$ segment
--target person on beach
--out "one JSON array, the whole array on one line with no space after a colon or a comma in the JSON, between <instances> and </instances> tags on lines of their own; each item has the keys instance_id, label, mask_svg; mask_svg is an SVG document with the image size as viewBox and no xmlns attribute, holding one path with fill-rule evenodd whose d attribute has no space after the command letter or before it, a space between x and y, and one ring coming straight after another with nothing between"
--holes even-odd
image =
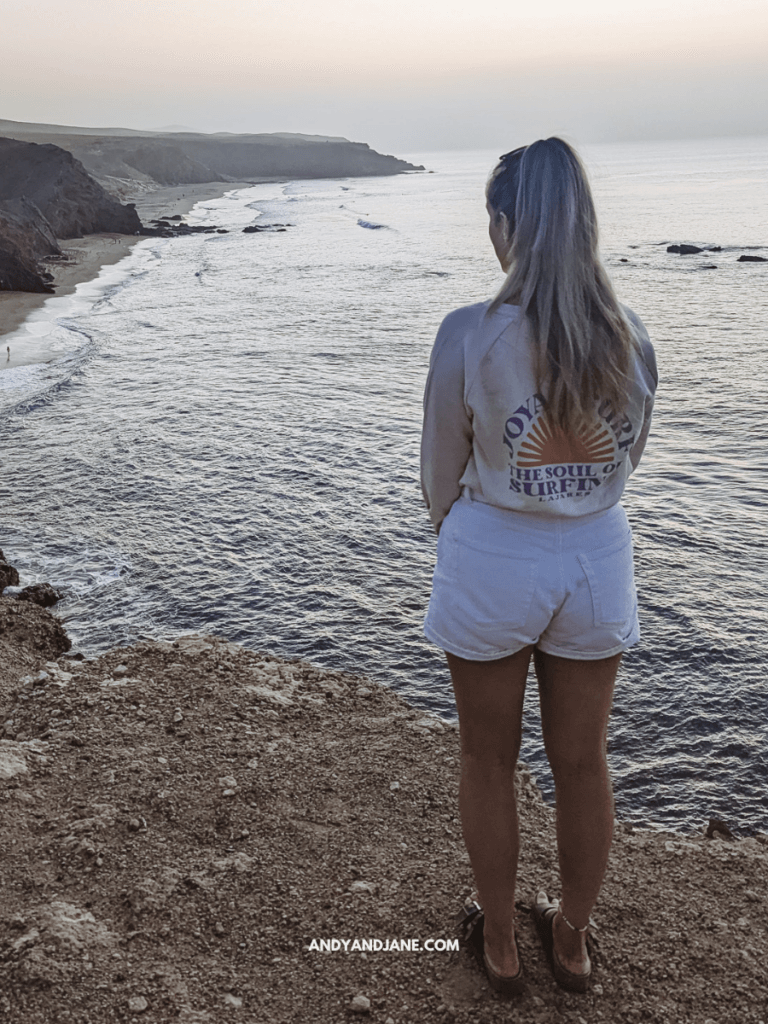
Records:
<instances>
[{"instance_id":1,"label":"person on beach","mask_svg":"<svg viewBox=\"0 0 768 1024\"><path fill-rule=\"evenodd\" d=\"M523 990L524 979L515 937L515 889L519 842L514 776L520 746L525 685L532 656L538 682L544 745L555 782L561 897L557 903L538 891L532 908L536 927L558 984L573 991L587 991L591 972L587 935L590 917L604 878L612 836L614 809L606 758L607 725L621 653L639 639L631 531L620 501L628 476L637 467L649 433L657 375L654 352L641 319L618 301L599 257L596 216L586 173L574 149L557 137L506 153L491 174L486 191L490 238L506 278L495 299L454 310L442 322L432 353L425 392L421 479L424 496L438 539L433 586L424 628L427 638L446 651L459 717L461 740L460 813L479 898L465 908L464 928L494 988L509 995Z\"/></svg>"}]
</instances>

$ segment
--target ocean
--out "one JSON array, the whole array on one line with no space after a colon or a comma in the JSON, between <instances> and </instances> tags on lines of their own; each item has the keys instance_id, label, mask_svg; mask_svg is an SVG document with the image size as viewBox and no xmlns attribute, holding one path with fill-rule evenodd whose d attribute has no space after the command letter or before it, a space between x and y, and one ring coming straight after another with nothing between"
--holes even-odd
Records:
<instances>
[{"instance_id":1,"label":"ocean","mask_svg":"<svg viewBox=\"0 0 768 1024\"><path fill-rule=\"evenodd\" d=\"M449 719L456 715L443 655L421 634L437 543L421 499L418 466L422 392L435 331L447 311L492 296L502 279L487 237L483 189L497 152L405 154L429 170L395 177L262 184L199 204L187 220L228 229L229 233L142 241L126 258L29 326L57 351L55 361L0 372L0 445L4 493L0 545L28 582L47 580L67 592L57 610L75 644L88 656L142 639L209 631L260 649L368 675ZM768 138L584 146L598 207L603 257L620 297L643 318L656 348L661 379L650 442L623 499L635 536L642 639L623 659L608 745L619 818L642 826L700 833L710 816L722 818L740 835L768 830L768 617L765 597L768 581L768 401L763 375L768 349L768 264L736 262L740 253L768 256ZM535 680L530 677L521 752L549 800L554 792L542 747ZM722 249L684 257L665 252L678 241ZM255 224L286 226L244 235L242 228Z\"/></svg>"}]
</instances>

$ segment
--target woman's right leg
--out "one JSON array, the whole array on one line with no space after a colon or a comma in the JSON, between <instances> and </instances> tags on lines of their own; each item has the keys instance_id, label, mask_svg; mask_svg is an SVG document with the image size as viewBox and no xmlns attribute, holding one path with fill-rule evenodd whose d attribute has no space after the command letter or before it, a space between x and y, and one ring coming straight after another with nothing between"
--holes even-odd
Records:
<instances>
[{"instance_id":1,"label":"woman's right leg","mask_svg":"<svg viewBox=\"0 0 768 1024\"><path fill-rule=\"evenodd\" d=\"M514 976L519 967L514 936L515 888L519 847L518 824L514 780L521 738L521 726L526 679L532 647L528 646L515 654L490 662L469 661L447 653L460 721L461 755L461 775L459 801L463 832L485 918L484 934L487 955L501 975Z\"/></svg>"},{"instance_id":2,"label":"woman's right leg","mask_svg":"<svg viewBox=\"0 0 768 1024\"><path fill-rule=\"evenodd\" d=\"M620 655L598 660L576 660L557 657L535 649L534 660L539 684L543 737L556 788L557 837L562 889L562 905L565 916L576 929L586 926L604 878L612 837L614 814L613 794L606 759L607 726ZM585 933L571 930L558 913L554 923L555 948L562 965L573 973L586 973L589 967Z\"/></svg>"}]
</instances>

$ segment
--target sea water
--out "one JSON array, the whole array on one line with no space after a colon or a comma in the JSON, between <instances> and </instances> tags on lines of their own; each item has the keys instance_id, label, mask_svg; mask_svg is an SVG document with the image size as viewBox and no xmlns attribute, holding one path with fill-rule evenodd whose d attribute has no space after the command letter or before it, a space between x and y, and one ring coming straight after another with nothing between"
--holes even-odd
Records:
<instances>
[{"instance_id":1,"label":"sea water","mask_svg":"<svg viewBox=\"0 0 768 1024\"><path fill-rule=\"evenodd\" d=\"M418 464L422 394L431 345L442 316L457 306L490 297L502 282L487 236L483 187L497 153L411 154L429 171L392 177L263 184L199 204L188 220L229 229L227 233L145 241L64 306L38 314L33 330L58 352L54 361L0 373L0 442L3 488L0 545L29 581L45 578L67 592L57 609L75 643L88 655L137 640L199 631L219 634L257 648L369 675L450 719L455 713L444 657L421 635L436 545L420 494ZM642 641L625 656L617 687L609 744L619 817L640 824L699 831L711 815L746 833L768 829L766 729L767 656L768 414L764 369L768 346L768 265L736 262L740 252L768 256L768 138L602 146L585 149L601 221L603 258L621 298L643 318L655 345L661 375L652 434L639 471L631 479L624 500L635 537ZM553 791L541 743L535 682L530 678L522 752L549 797ZM722 250L691 256L668 255L666 245L681 241ZM287 226L244 235L242 228L255 224Z\"/></svg>"}]
</instances>

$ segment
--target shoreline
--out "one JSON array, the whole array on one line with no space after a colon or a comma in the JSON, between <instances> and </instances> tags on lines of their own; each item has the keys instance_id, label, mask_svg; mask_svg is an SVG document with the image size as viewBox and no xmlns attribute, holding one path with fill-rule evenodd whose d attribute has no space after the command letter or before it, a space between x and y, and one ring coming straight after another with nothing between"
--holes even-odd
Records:
<instances>
[{"instance_id":1,"label":"shoreline","mask_svg":"<svg viewBox=\"0 0 768 1024\"><path fill-rule=\"evenodd\" d=\"M43 308L47 302L73 294L79 285L96 279L103 268L116 264L129 254L133 246L152 236L140 235L95 234L73 239L59 239L66 261L53 260L44 264L54 277L55 294L12 291L0 291L0 337L6 339L24 327L29 317ZM261 178L246 182L212 182L203 184L161 187L150 191L141 188L121 190L120 202L135 203L138 215L144 224L163 217L184 216L203 200L219 198L230 191L281 180L273 178ZM0 341L0 370L50 361L55 355L42 339L36 340L31 332L28 338L21 334L13 339ZM5 351L10 343L10 355Z\"/></svg>"},{"instance_id":2,"label":"shoreline","mask_svg":"<svg viewBox=\"0 0 768 1024\"><path fill-rule=\"evenodd\" d=\"M522 836L516 930L528 991L512 1003L498 999L466 951L424 942L453 940L453 914L474 887L457 810L459 731L369 679L197 634L114 649L94 659L64 654L68 642L58 619L36 606L0 597L0 791L7 812L0 840L0 948L14 951L0 961L0 1008L20 1024L49 1018L64 999L77 1016L102 1021L149 1009L153 1020L209 1020L234 1007L255 1018L307 1024L339 1024L366 1007L372 1021L505 1024L515 1014L535 1024L558 1024L578 1017L627 1024L656 1020L686 1024L729 1017L750 1024L765 1021L768 997L763 965L768 848L756 839L729 841L617 826L604 886L594 912L594 985L586 996L557 989L535 931L528 904L538 887L559 894L554 817L524 765L518 765L516 786Z\"/></svg>"}]
</instances>

